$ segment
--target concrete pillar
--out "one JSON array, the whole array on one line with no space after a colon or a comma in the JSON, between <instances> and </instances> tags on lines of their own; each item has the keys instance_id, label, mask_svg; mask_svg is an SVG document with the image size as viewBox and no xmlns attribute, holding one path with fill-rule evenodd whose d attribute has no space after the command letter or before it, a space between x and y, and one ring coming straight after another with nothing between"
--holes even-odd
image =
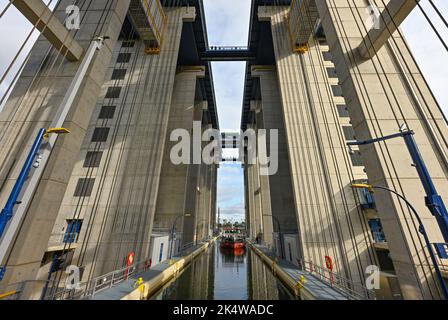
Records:
<instances>
[{"instance_id":1,"label":"concrete pillar","mask_svg":"<svg viewBox=\"0 0 448 320\"><path fill-rule=\"evenodd\" d=\"M186 245L194 243L195 239L196 231L196 224L198 220L197 214L199 203L198 198L199 200L198 194L200 171L200 164L191 164L188 169L188 187L186 191L186 198L185 211L191 216L184 218L183 229L182 244ZM194 120L202 123L203 117L203 111L207 109L208 105L206 101L203 101L196 103L194 113ZM201 127L201 131L203 130Z\"/></svg>"},{"instance_id":2,"label":"concrete pillar","mask_svg":"<svg viewBox=\"0 0 448 320\"><path fill-rule=\"evenodd\" d=\"M217 228L217 165L213 164L215 165L212 165L210 170L211 170L212 177L210 183L210 189L211 187L210 194L211 203L210 214L210 230L211 234L209 235L213 235L213 234Z\"/></svg>"},{"instance_id":3,"label":"concrete pillar","mask_svg":"<svg viewBox=\"0 0 448 320\"><path fill-rule=\"evenodd\" d=\"M364 26L365 15L359 14L362 10L353 6L351 2L323 1L317 4L322 23L345 97L357 139L361 140L373 138L398 132L403 123L407 124L408 129L416 131L415 138L436 187L444 199L448 198L446 183L448 172L447 160L448 150L445 139L448 135L448 130L441 110L405 45L405 39L397 32L380 48L372 59L364 60L356 49L367 32ZM385 192L377 192L376 197L378 210L388 242L391 255L404 297L408 299L439 298L427 253L418 231L418 226L411 212L393 196ZM371 184L391 187L410 200L418 211L429 234L431 242L443 242L436 220L425 206L424 191L403 139L396 139L384 143L366 146L360 149Z\"/></svg>"},{"instance_id":4,"label":"concrete pillar","mask_svg":"<svg viewBox=\"0 0 448 320\"><path fill-rule=\"evenodd\" d=\"M186 225L182 220L191 218L192 212L187 212L186 207L188 190L191 185L189 179L188 171L193 158L190 153L189 163L177 165L172 162L170 155L172 147L179 143L169 141L172 131L178 129L186 129L190 134L190 150L193 143L193 122L195 115L195 104L196 84L198 76L203 77L205 74L203 68L198 71L193 70L177 73L174 85L174 92L172 106L166 139L163 165L161 174L163 178L160 183L157 203L154 227L170 230L177 216L184 216L177 221L176 231L177 235L181 232L186 235L192 231L181 227ZM184 217L188 213L190 217ZM185 239L181 240L185 245Z\"/></svg>"},{"instance_id":5,"label":"concrete pillar","mask_svg":"<svg viewBox=\"0 0 448 320\"><path fill-rule=\"evenodd\" d=\"M297 209L297 224L303 249L304 260L325 268L325 256L329 256L334 260L335 272L347 279L360 284L356 289L361 291L365 278L365 271L368 265L377 264L370 232L367 222L356 201L354 192L350 187L355 178L365 177L361 167L354 167L347 151L345 138L343 132L343 122L338 115L336 105L345 103L344 99L336 97L331 92L332 79L328 78L326 66L319 63L322 54L314 44L313 38L309 43L310 50L305 54L294 54L289 38L286 15L289 9L285 7L262 7L259 12L259 18L271 22L275 54L277 59L276 66L281 103L283 110L288 153L295 205ZM267 87L272 79L261 77L261 85ZM265 94L266 104L276 102L268 97L269 92ZM286 178L290 175L285 173Z\"/></svg>"},{"instance_id":6,"label":"concrete pillar","mask_svg":"<svg viewBox=\"0 0 448 320\"><path fill-rule=\"evenodd\" d=\"M267 180L270 204L270 210L273 217L271 223L274 230L278 233L297 233L297 228L296 211L294 201L294 195L292 187L290 164L288 152L283 114L279 111L282 107L277 75L275 67L264 66L259 69L253 66L252 77L260 77L261 97L261 112L263 115L260 119L260 128L267 129L267 137L270 137L270 130L278 130L278 171L275 175L266 176ZM271 155L269 139L267 145L268 155ZM265 215L270 213L264 213Z\"/></svg>"},{"instance_id":7,"label":"concrete pillar","mask_svg":"<svg viewBox=\"0 0 448 320\"><path fill-rule=\"evenodd\" d=\"M66 220L76 216L83 224L72 264L84 267L83 280L87 280L125 266L125 258L131 251L135 252L135 261L143 261L149 258L150 250L150 238L154 218L162 164L164 153L171 107L175 108L186 102L173 94L176 71L176 66L185 11L180 8L169 10L170 21L166 31L166 40L162 51L159 55L149 56L145 54L143 42L137 40L131 49L121 49L127 42L118 44L113 56L113 60L101 93L84 142L79 155L79 160L74 170L56 223L53 229L53 235L61 234L66 226ZM90 197L75 197L74 193L79 179L88 177L96 179ZM98 168L84 167L86 154L93 151L102 151L101 162ZM110 128L107 141L100 143L91 141L96 128ZM126 69L126 78L122 81L110 80L115 68ZM116 106L112 119L103 119L101 115L104 106ZM106 98L109 87L121 87L120 95L117 99ZM124 52L131 54L131 60L127 63L117 63L119 55Z\"/></svg>"},{"instance_id":8,"label":"concrete pillar","mask_svg":"<svg viewBox=\"0 0 448 320\"><path fill-rule=\"evenodd\" d=\"M258 172L259 189L260 207L260 211L259 215L261 222L263 230L263 241L267 246L272 247L274 246L273 237L273 222L271 204L271 197L269 180L269 176L262 175L260 169ZM256 113L256 120L257 130L266 129L264 126L264 114L261 108L261 102L257 103L260 108L257 108ZM262 165L259 158L257 157L258 167L259 169ZM257 140L257 150L260 150L260 147ZM259 135L258 130L257 133Z\"/></svg>"}]
</instances>

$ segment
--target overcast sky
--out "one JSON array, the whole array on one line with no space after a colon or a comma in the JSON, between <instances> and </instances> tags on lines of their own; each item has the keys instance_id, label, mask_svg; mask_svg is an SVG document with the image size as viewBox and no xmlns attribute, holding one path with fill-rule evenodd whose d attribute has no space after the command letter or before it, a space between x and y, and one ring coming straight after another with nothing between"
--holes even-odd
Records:
<instances>
[{"instance_id":1,"label":"overcast sky","mask_svg":"<svg viewBox=\"0 0 448 320\"><path fill-rule=\"evenodd\" d=\"M448 55L419 10L415 9L403 25L403 29L415 56L426 78L445 113L448 114ZM209 43L211 45L222 45L243 46L247 44L251 0L204 0ZM239 130L243 95L245 63L235 62L212 63L219 119L221 129L234 131ZM244 219L244 191L241 164L226 164L221 166L218 185L219 194L218 200L222 218L231 218L235 220ZM0 21L0 75L2 75L32 27L18 12L15 8L11 8ZM421 0L422 5L428 12L433 22L439 30L444 38L448 43L448 31L442 22L431 9L427 0ZM448 0L433 0L447 19L448 17ZM6 89L9 78L0 87L0 98ZM0 13L9 1L5 0L0 0ZM27 55L30 45L23 51L22 58ZM54 4L57 0L44 0ZM31 38L35 39L36 35Z\"/></svg>"}]
</instances>

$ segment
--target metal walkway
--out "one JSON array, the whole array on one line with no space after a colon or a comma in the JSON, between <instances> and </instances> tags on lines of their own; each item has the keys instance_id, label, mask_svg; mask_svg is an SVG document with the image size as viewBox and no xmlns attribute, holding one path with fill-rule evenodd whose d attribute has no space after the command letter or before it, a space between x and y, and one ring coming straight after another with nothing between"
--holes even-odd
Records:
<instances>
[{"instance_id":1,"label":"metal walkway","mask_svg":"<svg viewBox=\"0 0 448 320\"><path fill-rule=\"evenodd\" d=\"M306 281L303 287L314 299L319 300L367 300L374 299L374 294L366 289L350 284L348 280L344 280L335 275L333 281L328 278L315 267L313 271L306 268L303 270L290 262L285 260L278 261L276 257L269 248L259 245L251 243L251 245L260 251L279 267L293 279L295 283L299 283L302 277L305 277ZM352 289L354 287L366 293L362 294Z\"/></svg>"},{"instance_id":2,"label":"metal walkway","mask_svg":"<svg viewBox=\"0 0 448 320\"><path fill-rule=\"evenodd\" d=\"M201 60L208 61L247 61L256 59L256 54L249 47L231 46L212 46L207 48L205 52L201 55Z\"/></svg>"}]
</instances>

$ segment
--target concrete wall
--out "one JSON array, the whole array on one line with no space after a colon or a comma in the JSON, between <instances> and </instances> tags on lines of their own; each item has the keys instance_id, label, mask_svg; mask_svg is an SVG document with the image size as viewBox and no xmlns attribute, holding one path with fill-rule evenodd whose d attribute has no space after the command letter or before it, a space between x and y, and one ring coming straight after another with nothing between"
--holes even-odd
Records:
<instances>
[{"instance_id":1,"label":"concrete wall","mask_svg":"<svg viewBox=\"0 0 448 320\"><path fill-rule=\"evenodd\" d=\"M53 227L63 197L82 142L87 132L90 118L94 110L113 51L129 4L129 0L112 2L99 0L92 6L86 1L81 7L81 29L73 33L74 37L85 50L95 35L106 35L110 37L103 49L97 53L85 78L64 126L72 133L59 139L38 188L6 264L9 270L0 285L1 289L8 284L25 280L35 279ZM0 129L2 133L0 143L3 151L0 156L0 175L1 185L0 204L4 203L13 186L39 128L49 126L80 63L69 62L54 50L42 35L34 46L29 60L0 116ZM56 15L62 22L65 16L65 8L73 1L63 0L56 10Z\"/></svg>"},{"instance_id":2,"label":"concrete wall","mask_svg":"<svg viewBox=\"0 0 448 320\"><path fill-rule=\"evenodd\" d=\"M162 173L163 178L160 183L156 208L155 223L155 228L171 230L176 218L181 217L177 219L176 234L182 233L182 238L189 230L182 229L183 219L192 219L194 212L187 212L186 207L186 197L189 185L188 176L191 169L189 163L177 165L172 162L170 155L172 147L178 144L178 141L170 142L170 136L173 130L178 129L185 129L192 138L195 109L202 106L195 103L195 98L197 78L199 76L204 77L204 69L193 69L177 73L174 86L174 95L168 128L166 135L165 149L163 158ZM191 144L189 147L191 152ZM187 214L191 216L186 217Z\"/></svg>"},{"instance_id":3,"label":"concrete wall","mask_svg":"<svg viewBox=\"0 0 448 320\"><path fill-rule=\"evenodd\" d=\"M57 221L53 229L54 240L63 232L67 224L66 220L76 218L84 221L77 243L69 246L76 251L71 263L84 268L83 281L90 279L125 266L125 257L132 251L136 252L135 260L139 262L148 259L150 251L150 238L154 217L170 111L172 103L177 60L184 18L189 20L193 9L167 9L169 20L166 31L166 40L159 55L145 55L143 42L136 40L131 48L122 45L128 41L120 41L115 48L109 68L83 143L64 198ZM83 178L95 179L91 196L74 196L78 181ZM102 152L99 167L83 167L88 152ZM91 141L97 128L109 128L109 133L105 142ZM100 114L104 106L115 106L115 111L111 119L103 119ZM114 69L126 69L125 79L117 80L111 79ZM118 98L108 98L107 93L110 87L122 87ZM128 63L116 62L121 53L130 53L131 57ZM59 245L50 238L49 248Z\"/></svg>"},{"instance_id":4,"label":"concrete wall","mask_svg":"<svg viewBox=\"0 0 448 320\"><path fill-rule=\"evenodd\" d=\"M406 46L404 38L397 31L375 56L368 59L361 58L357 48L369 40L364 22L366 17L360 13L364 11L365 3L358 3L356 9L353 4L341 1L319 1L317 5L339 78L347 103L357 139L362 140L396 133L402 124L406 123L409 129L415 131L415 138L435 184L444 199L448 197L446 185L448 174L447 160L448 151L446 139L448 132L442 112ZM391 256L405 299L436 299L440 297L435 284L435 280L423 241L418 232L417 224L411 212L391 194L379 191L376 196L378 210L389 245ZM419 213L428 232L431 242L442 242L441 234L434 218L425 206L423 188L403 140L396 139L389 142L362 147L361 152L371 184L390 187L411 200ZM402 56L397 54L400 49Z\"/></svg>"}]
</instances>

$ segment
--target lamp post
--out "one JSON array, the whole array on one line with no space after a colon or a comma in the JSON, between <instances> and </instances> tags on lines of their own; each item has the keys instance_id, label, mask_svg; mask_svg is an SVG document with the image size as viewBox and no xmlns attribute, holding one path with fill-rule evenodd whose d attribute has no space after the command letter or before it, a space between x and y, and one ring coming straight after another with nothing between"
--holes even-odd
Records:
<instances>
[{"instance_id":1,"label":"lamp post","mask_svg":"<svg viewBox=\"0 0 448 320\"><path fill-rule=\"evenodd\" d=\"M432 261L444 296L447 301L448 299L448 289L441 272L431 243L429 240L426 230L420 217L418 213L414 207L404 196L389 188L381 186L375 186L367 184L352 184L352 188L358 188L367 189L370 193L374 193L374 189L378 189L383 190L390 192L394 194L399 198L404 201L411 210L415 216L419 224L419 231L423 236L430 255Z\"/></svg>"},{"instance_id":2,"label":"lamp post","mask_svg":"<svg viewBox=\"0 0 448 320\"><path fill-rule=\"evenodd\" d=\"M281 254L281 258L284 259L285 259L284 252L283 238L283 234L282 232L280 223L277 217L273 216L272 215L273 220L275 220L276 221L279 235L280 248Z\"/></svg>"},{"instance_id":3,"label":"lamp post","mask_svg":"<svg viewBox=\"0 0 448 320\"><path fill-rule=\"evenodd\" d=\"M170 254L170 260L172 259L174 243L174 235L177 222L179 218L185 217L189 217L192 215L190 214L181 214L176 217L173 223L171 230L171 237Z\"/></svg>"},{"instance_id":4,"label":"lamp post","mask_svg":"<svg viewBox=\"0 0 448 320\"><path fill-rule=\"evenodd\" d=\"M407 129L406 125L402 125L399 133L394 134L374 139L363 141L358 141L346 143L349 147L353 146L366 145L401 137L405 140L406 145L412 158L414 166L415 166L426 193L425 201L426 205L432 214L436 219L445 242L448 243L448 211L441 197L438 193L436 189L426 166L415 141L414 136L415 133L411 130ZM437 244L441 249L446 244Z\"/></svg>"}]
</instances>

